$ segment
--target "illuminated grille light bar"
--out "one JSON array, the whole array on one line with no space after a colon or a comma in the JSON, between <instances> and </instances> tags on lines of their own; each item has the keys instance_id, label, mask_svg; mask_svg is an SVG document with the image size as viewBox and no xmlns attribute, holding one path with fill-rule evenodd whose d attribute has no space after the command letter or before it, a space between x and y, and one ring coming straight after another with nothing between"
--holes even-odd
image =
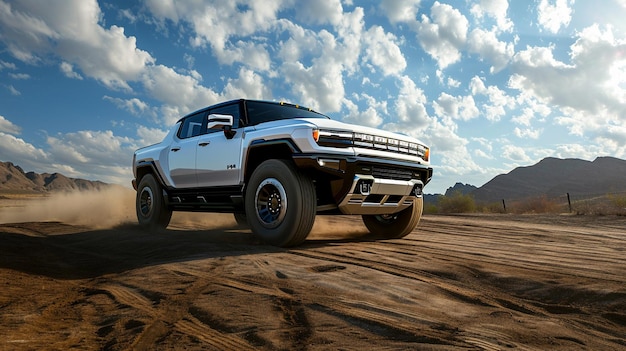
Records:
<instances>
[{"instance_id":1,"label":"illuminated grille light bar","mask_svg":"<svg viewBox=\"0 0 626 351\"><path fill-rule=\"evenodd\" d=\"M382 137L378 136L374 136L374 147L376 148L387 149L387 138Z\"/></svg>"},{"instance_id":2,"label":"illuminated grille light bar","mask_svg":"<svg viewBox=\"0 0 626 351\"><path fill-rule=\"evenodd\" d=\"M418 144L396 139L362 133L330 130L319 130L319 139L318 143L323 146L340 147L348 147L352 146L366 148L382 150L387 150L395 152L417 156L427 161L428 159L428 150L425 146Z\"/></svg>"},{"instance_id":3,"label":"illuminated grille light bar","mask_svg":"<svg viewBox=\"0 0 626 351\"><path fill-rule=\"evenodd\" d=\"M398 151L402 153L409 153L409 142L405 141L399 141L399 149Z\"/></svg>"},{"instance_id":4,"label":"illuminated grille light bar","mask_svg":"<svg viewBox=\"0 0 626 351\"><path fill-rule=\"evenodd\" d=\"M399 140L395 139L388 139L387 142L387 146L389 150L394 151L399 151Z\"/></svg>"}]
</instances>

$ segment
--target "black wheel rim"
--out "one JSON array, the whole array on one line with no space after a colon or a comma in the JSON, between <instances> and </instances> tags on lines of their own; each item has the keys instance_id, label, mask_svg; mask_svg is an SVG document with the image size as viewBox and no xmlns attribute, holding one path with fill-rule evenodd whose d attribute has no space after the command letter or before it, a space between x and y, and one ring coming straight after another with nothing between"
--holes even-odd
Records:
<instances>
[{"instance_id":1,"label":"black wheel rim","mask_svg":"<svg viewBox=\"0 0 626 351\"><path fill-rule=\"evenodd\" d=\"M385 224L389 224L394 222L397 218L397 214L392 214L390 215L376 215L375 217L378 222Z\"/></svg>"},{"instance_id":2,"label":"black wheel rim","mask_svg":"<svg viewBox=\"0 0 626 351\"><path fill-rule=\"evenodd\" d=\"M139 203L140 207L140 212L143 217L149 217L153 209L153 194L151 188L147 187L146 187L144 188L143 188L140 194L140 199Z\"/></svg>"},{"instance_id":3,"label":"black wheel rim","mask_svg":"<svg viewBox=\"0 0 626 351\"><path fill-rule=\"evenodd\" d=\"M270 229L279 226L283 221L286 214L287 206L287 198L285 190L282 184L276 178L268 178L259 184L256 190L255 199L256 214L258 219L263 226Z\"/></svg>"}]
</instances>

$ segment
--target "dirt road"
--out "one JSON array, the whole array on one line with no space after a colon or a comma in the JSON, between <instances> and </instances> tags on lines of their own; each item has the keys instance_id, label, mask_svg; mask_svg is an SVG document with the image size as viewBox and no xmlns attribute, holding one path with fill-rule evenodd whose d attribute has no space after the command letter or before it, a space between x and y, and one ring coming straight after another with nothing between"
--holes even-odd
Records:
<instances>
[{"instance_id":1,"label":"dirt road","mask_svg":"<svg viewBox=\"0 0 626 351\"><path fill-rule=\"evenodd\" d=\"M403 240L377 241L362 234L366 231L357 218L320 218L309 241L294 249L279 249L259 243L248 231L233 229L225 219L218 228L180 223L161 233L145 233L133 225L123 225L110 229L98 229L55 222L0 223L0 350L67 349L134 350L335 350L392 349L439 350L626 350L626 218L611 217L539 216L425 216L416 231Z\"/></svg>"}]
</instances>

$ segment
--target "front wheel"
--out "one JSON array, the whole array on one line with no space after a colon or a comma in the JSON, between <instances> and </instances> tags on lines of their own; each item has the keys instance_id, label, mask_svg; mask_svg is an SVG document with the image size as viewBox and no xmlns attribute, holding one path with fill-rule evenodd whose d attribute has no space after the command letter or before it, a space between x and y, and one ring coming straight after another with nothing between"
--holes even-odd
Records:
<instances>
[{"instance_id":1,"label":"front wheel","mask_svg":"<svg viewBox=\"0 0 626 351\"><path fill-rule=\"evenodd\" d=\"M363 215L362 218L365 225L373 235L389 239L395 239L404 237L413 231L419 222L423 211L423 198L413 198L413 205L406 209L394 214L386 215Z\"/></svg>"},{"instance_id":2,"label":"front wheel","mask_svg":"<svg viewBox=\"0 0 626 351\"><path fill-rule=\"evenodd\" d=\"M236 222L238 228L249 228L249 226L247 220L247 216L244 214L246 213L234 213L234 218Z\"/></svg>"},{"instance_id":3,"label":"front wheel","mask_svg":"<svg viewBox=\"0 0 626 351\"><path fill-rule=\"evenodd\" d=\"M285 247L298 245L306 239L314 223L316 212L316 196L314 184L310 178L296 168L293 164L283 160L267 160L259 165L252 174L245 191L245 210L248 223L255 234L267 243L277 246Z\"/></svg>"},{"instance_id":4,"label":"front wheel","mask_svg":"<svg viewBox=\"0 0 626 351\"><path fill-rule=\"evenodd\" d=\"M163 229L167 227L170 221L173 212L166 207L161 187L152 174L146 174L141 180L137 189L136 204L136 212L139 224L148 229Z\"/></svg>"}]
</instances>

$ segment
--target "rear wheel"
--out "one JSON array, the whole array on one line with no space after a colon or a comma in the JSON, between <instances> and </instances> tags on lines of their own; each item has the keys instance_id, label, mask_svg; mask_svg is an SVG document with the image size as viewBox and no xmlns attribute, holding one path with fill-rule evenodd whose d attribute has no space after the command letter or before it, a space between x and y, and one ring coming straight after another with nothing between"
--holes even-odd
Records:
<instances>
[{"instance_id":1,"label":"rear wheel","mask_svg":"<svg viewBox=\"0 0 626 351\"><path fill-rule=\"evenodd\" d=\"M139 224L144 227L150 229L162 229L166 228L170 221L172 213L165 205L160 184L156 180L152 174L146 174L141 180L137 189L136 204L136 212Z\"/></svg>"},{"instance_id":2,"label":"rear wheel","mask_svg":"<svg viewBox=\"0 0 626 351\"><path fill-rule=\"evenodd\" d=\"M412 232L419 222L423 211L423 198L413 198L413 205L403 211L389 215L363 215L362 218L365 225L372 234L388 239L402 238Z\"/></svg>"},{"instance_id":3,"label":"rear wheel","mask_svg":"<svg viewBox=\"0 0 626 351\"><path fill-rule=\"evenodd\" d=\"M316 211L316 196L314 184L310 178L296 169L294 165L285 160L267 160L259 165L254 171L248 183L245 194L245 208L248 222L253 232L264 241L273 245L285 247L298 245L306 239L314 223Z\"/></svg>"},{"instance_id":4,"label":"rear wheel","mask_svg":"<svg viewBox=\"0 0 626 351\"><path fill-rule=\"evenodd\" d=\"M236 222L238 227L243 228L249 228L248 221L247 223L247 218L246 214L242 213L234 213L234 218Z\"/></svg>"}]
</instances>

